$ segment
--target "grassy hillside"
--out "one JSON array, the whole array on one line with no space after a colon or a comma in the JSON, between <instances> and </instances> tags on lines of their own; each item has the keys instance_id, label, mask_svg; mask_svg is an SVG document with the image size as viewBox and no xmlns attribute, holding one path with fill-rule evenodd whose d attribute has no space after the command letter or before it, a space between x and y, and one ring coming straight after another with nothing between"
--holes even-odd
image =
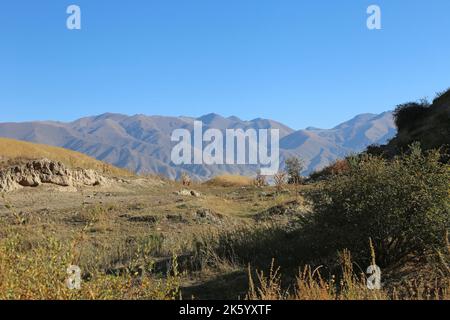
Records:
<instances>
[{"instance_id":1,"label":"grassy hillside","mask_svg":"<svg viewBox=\"0 0 450 320\"><path fill-rule=\"evenodd\" d=\"M133 175L129 171L115 167L109 164L99 161L81 153L57 147L20 141L6 138L0 138L0 166L2 166L23 160L27 160L43 158L47 158L51 160L59 161L70 167L75 168L92 169L107 174L119 176L128 176Z\"/></svg>"},{"instance_id":2,"label":"grassy hillside","mask_svg":"<svg viewBox=\"0 0 450 320\"><path fill-rule=\"evenodd\" d=\"M394 112L395 122L398 129L398 133L387 145L378 147L376 146L369 147L368 151L372 154L384 154L392 157L401 153L407 150L409 145L415 142L419 142L424 150L442 148L442 153L448 153L450 149L450 89L442 93L438 94L431 104L427 101L411 102L404 104L398 106Z\"/></svg>"}]
</instances>

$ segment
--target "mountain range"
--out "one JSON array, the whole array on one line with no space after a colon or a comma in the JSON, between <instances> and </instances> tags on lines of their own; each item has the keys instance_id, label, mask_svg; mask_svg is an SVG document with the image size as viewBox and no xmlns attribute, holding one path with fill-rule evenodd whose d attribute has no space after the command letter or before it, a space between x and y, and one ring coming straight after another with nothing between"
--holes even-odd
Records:
<instances>
[{"instance_id":1,"label":"mountain range","mask_svg":"<svg viewBox=\"0 0 450 320\"><path fill-rule=\"evenodd\" d=\"M305 166L304 174L319 170L332 162L349 154L362 151L370 144L384 144L396 134L396 129L391 111L380 114L362 114L331 129L308 128L297 131L281 123L272 120L259 118L249 121L242 120L237 117L224 117L213 113L197 118L136 115L132 116L110 113L82 118L72 122L41 121L17 123L0 123L0 137L4 137L62 147L83 153L119 167L125 168L141 174L160 174L172 178L177 178L184 172L188 172L192 177L203 180L219 174L229 174L254 175L258 168L254 165L187 165L177 166L171 162L171 150L176 143L171 141L172 130L183 128L192 131L194 121L203 121L204 130L212 128L221 130L230 129L280 129L280 159L282 164L287 157L301 157Z\"/></svg>"}]
</instances>

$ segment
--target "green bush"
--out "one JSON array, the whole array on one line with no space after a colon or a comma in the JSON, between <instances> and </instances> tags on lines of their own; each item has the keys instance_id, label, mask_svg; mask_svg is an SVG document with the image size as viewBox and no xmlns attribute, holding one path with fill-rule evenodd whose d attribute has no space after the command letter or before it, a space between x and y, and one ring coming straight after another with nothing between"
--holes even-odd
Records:
<instances>
[{"instance_id":1,"label":"green bush","mask_svg":"<svg viewBox=\"0 0 450 320\"><path fill-rule=\"evenodd\" d=\"M418 103L414 102L400 105L395 109L394 113L394 117L395 123L399 131L400 130L409 130L414 127L414 125L421 121L423 118L427 117L430 112L429 104L425 101Z\"/></svg>"},{"instance_id":2,"label":"green bush","mask_svg":"<svg viewBox=\"0 0 450 320\"><path fill-rule=\"evenodd\" d=\"M412 146L407 154L388 160L366 154L349 160L350 169L323 183L321 187L310 194L313 201L315 212L309 227L316 239L313 244L317 254L324 255L333 253L347 247L357 259L370 257L369 246L369 238L374 244L378 263L384 267L412 254L421 254L433 248L442 248L445 244L445 233L449 229L450 213L449 191L450 175L450 167L439 162L440 154L436 150L423 154L418 144Z\"/></svg>"}]
</instances>

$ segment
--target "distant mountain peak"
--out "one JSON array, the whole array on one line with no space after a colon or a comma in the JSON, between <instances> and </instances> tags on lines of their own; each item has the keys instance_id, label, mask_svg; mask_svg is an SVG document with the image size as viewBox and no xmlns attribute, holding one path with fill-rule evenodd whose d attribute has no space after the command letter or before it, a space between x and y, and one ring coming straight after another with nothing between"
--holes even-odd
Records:
<instances>
[{"instance_id":1,"label":"distant mountain peak","mask_svg":"<svg viewBox=\"0 0 450 320\"><path fill-rule=\"evenodd\" d=\"M322 130L322 129L310 126L311 127L308 127L304 130L309 131L313 131Z\"/></svg>"},{"instance_id":2,"label":"distant mountain peak","mask_svg":"<svg viewBox=\"0 0 450 320\"><path fill-rule=\"evenodd\" d=\"M126 115L118 113L113 113L108 112L95 116L94 117L95 120L100 120L109 119L120 118L127 117Z\"/></svg>"},{"instance_id":3,"label":"distant mountain peak","mask_svg":"<svg viewBox=\"0 0 450 320\"><path fill-rule=\"evenodd\" d=\"M231 116L227 118L228 120L235 121L242 121L239 117L235 116Z\"/></svg>"},{"instance_id":4,"label":"distant mountain peak","mask_svg":"<svg viewBox=\"0 0 450 320\"><path fill-rule=\"evenodd\" d=\"M225 118L216 113L211 113L204 115L196 119L203 121L204 122L209 122L219 118L219 119L223 119Z\"/></svg>"},{"instance_id":5,"label":"distant mountain peak","mask_svg":"<svg viewBox=\"0 0 450 320\"><path fill-rule=\"evenodd\" d=\"M377 117L377 114L368 113L364 113L356 116L349 120L344 122L333 128L334 129L339 129L350 126L358 125L359 123L363 123L369 121L374 118Z\"/></svg>"}]
</instances>

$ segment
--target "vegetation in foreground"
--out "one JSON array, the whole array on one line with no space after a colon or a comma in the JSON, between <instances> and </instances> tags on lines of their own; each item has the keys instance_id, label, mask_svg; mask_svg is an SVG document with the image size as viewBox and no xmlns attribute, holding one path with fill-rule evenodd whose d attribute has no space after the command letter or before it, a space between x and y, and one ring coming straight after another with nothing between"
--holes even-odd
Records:
<instances>
[{"instance_id":1,"label":"vegetation in foreground","mask_svg":"<svg viewBox=\"0 0 450 320\"><path fill-rule=\"evenodd\" d=\"M423 153L418 146L413 146L410 152L391 161L373 156L356 157L347 170L327 181L311 186L287 186L282 190L272 187L218 187L194 185L198 190L202 188L203 198L194 200L220 210L221 206L217 193L233 195L232 202L243 202L233 210L248 210L259 203L264 205L246 216L220 216L211 209L202 211L192 222L185 216L168 215L164 218L127 217L135 226L127 226L127 238L116 239L126 226L116 226L112 212L123 209L101 205L90 207L84 206L63 231L61 224L69 217L31 217L17 212L15 207L4 194L4 206L16 214L2 216L0 251L0 290L2 299L172 299L185 298L310 299L449 299L450 253L448 234L450 211L449 193L450 167L440 162L438 152ZM383 271L383 290L367 290L365 268L375 262ZM78 265L83 269L81 290L71 290L66 287L67 269L71 265ZM196 210L193 202L183 200L176 203L179 208ZM175 227L183 230L176 238L172 219L177 221ZM183 186L174 183L163 187L176 189ZM223 277L230 277L231 281L219 280Z\"/></svg>"},{"instance_id":2,"label":"vegetation in foreground","mask_svg":"<svg viewBox=\"0 0 450 320\"><path fill-rule=\"evenodd\" d=\"M440 149L433 149L431 144L410 143L408 148L397 148L399 140L411 142L403 129L379 155L369 148L367 153L340 161L319 174L306 185L288 175L280 175L275 188L239 177L221 177L204 184L163 181L149 183L152 178L132 178L119 189L82 188L76 193L47 190L25 190L3 195L0 208L0 299L7 299L258 299L320 299L324 300L373 299L449 299L450 287L450 168L445 151L446 140L439 142ZM374 263L382 269L382 290L368 290L366 268ZM82 283L80 291L67 288L67 267L74 264L81 268ZM402 117L418 108L414 105L400 108ZM448 95L443 94L432 104L437 106ZM413 140L424 141L419 133ZM295 173L301 163L293 163ZM432 117L440 123L446 119ZM407 132L423 132L409 128Z\"/></svg>"}]
</instances>

